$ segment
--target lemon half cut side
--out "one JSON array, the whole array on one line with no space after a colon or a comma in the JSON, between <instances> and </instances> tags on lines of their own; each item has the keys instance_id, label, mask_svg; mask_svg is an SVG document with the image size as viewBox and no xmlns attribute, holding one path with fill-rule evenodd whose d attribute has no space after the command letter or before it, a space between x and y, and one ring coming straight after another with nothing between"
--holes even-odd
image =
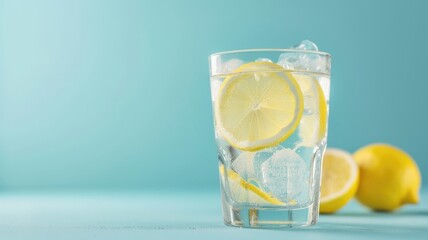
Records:
<instances>
[{"instance_id":1,"label":"lemon half cut side","mask_svg":"<svg viewBox=\"0 0 428 240\"><path fill-rule=\"evenodd\" d=\"M320 208L320 213L333 213L341 208L354 197L358 189L359 177L359 171L358 166L350 154L344 150L328 148L326 151L323 159L321 189Z\"/></svg>"}]
</instances>

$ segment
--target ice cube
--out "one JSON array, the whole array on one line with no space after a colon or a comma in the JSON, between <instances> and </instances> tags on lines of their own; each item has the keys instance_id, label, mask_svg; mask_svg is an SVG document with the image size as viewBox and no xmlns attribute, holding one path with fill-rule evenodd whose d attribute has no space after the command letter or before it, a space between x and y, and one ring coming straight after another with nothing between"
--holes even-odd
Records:
<instances>
[{"instance_id":1,"label":"ice cube","mask_svg":"<svg viewBox=\"0 0 428 240\"><path fill-rule=\"evenodd\" d=\"M275 153L285 149L283 146L279 145L277 146L272 148L268 148L257 152L253 157L254 167L256 171L257 178L260 178L261 180L261 174L259 170L260 170L261 166L264 162L272 157Z\"/></svg>"},{"instance_id":2,"label":"ice cube","mask_svg":"<svg viewBox=\"0 0 428 240\"><path fill-rule=\"evenodd\" d=\"M216 133L217 142L218 148L218 156L220 161L227 166L230 166L231 162L239 156L240 152L240 151L234 148L225 140L221 138L217 132Z\"/></svg>"},{"instance_id":3,"label":"ice cube","mask_svg":"<svg viewBox=\"0 0 428 240\"><path fill-rule=\"evenodd\" d=\"M231 165L232 170L233 170L239 174L240 176L246 180L255 179L254 162L254 157L255 153L253 152L247 152L243 151L234 159Z\"/></svg>"},{"instance_id":4,"label":"ice cube","mask_svg":"<svg viewBox=\"0 0 428 240\"><path fill-rule=\"evenodd\" d=\"M316 53L295 51L297 52L290 51L288 52L282 53L279 57L277 64L289 70L300 70L304 71L325 72L329 72L329 65L328 58L324 56L320 55ZM315 52L318 51L318 47L312 42L308 40L303 40L302 42L291 49L302 50L307 51L311 51Z\"/></svg>"},{"instance_id":5,"label":"ice cube","mask_svg":"<svg viewBox=\"0 0 428 240\"><path fill-rule=\"evenodd\" d=\"M304 70L305 69L310 71L327 73L330 71L329 67L330 65L329 60L327 57L320 55L308 53L304 53L302 59L302 66L304 66Z\"/></svg>"},{"instance_id":6,"label":"ice cube","mask_svg":"<svg viewBox=\"0 0 428 240\"><path fill-rule=\"evenodd\" d=\"M230 59L222 64L222 66L221 70L222 74L225 74L233 72L235 70L243 64L245 63L242 60L238 59Z\"/></svg>"},{"instance_id":7,"label":"ice cube","mask_svg":"<svg viewBox=\"0 0 428 240\"><path fill-rule=\"evenodd\" d=\"M277 64L283 67L288 70L293 70L300 65L300 53L296 52L284 52L286 53L282 53L279 57Z\"/></svg>"},{"instance_id":8,"label":"ice cube","mask_svg":"<svg viewBox=\"0 0 428 240\"><path fill-rule=\"evenodd\" d=\"M308 166L304 159L290 149L281 149L281 150L273 152L273 154L260 165L259 174L262 175L258 177L262 188L263 189L286 203L306 203L309 199L309 181L310 179Z\"/></svg>"},{"instance_id":9,"label":"ice cube","mask_svg":"<svg viewBox=\"0 0 428 240\"><path fill-rule=\"evenodd\" d=\"M278 145L278 146L272 148L268 148L257 152L254 156L253 158L253 162L255 177L259 182L261 182L263 178L263 175L261 171L261 165L266 161L272 157L275 153L285 149L282 145Z\"/></svg>"},{"instance_id":10,"label":"ice cube","mask_svg":"<svg viewBox=\"0 0 428 240\"><path fill-rule=\"evenodd\" d=\"M309 40L303 40L302 42L297 45L293 47L293 48L301 50L316 51L318 51L318 48L316 44Z\"/></svg>"}]
</instances>

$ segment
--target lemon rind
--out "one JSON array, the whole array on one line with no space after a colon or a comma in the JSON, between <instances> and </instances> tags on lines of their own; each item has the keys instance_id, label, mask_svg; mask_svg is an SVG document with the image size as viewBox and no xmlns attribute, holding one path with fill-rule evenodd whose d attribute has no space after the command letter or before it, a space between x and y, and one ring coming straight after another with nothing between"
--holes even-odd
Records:
<instances>
[{"instance_id":1,"label":"lemon rind","mask_svg":"<svg viewBox=\"0 0 428 240\"><path fill-rule=\"evenodd\" d=\"M244 189L252 192L269 203L275 205L284 205L285 203L270 195L262 190L256 186L244 180L239 174L234 171L230 169L226 169L227 174L226 174L229 179L235 181L239 181L239 185L244 188ZM224 170L225 166L221 165L220 164L219 169L220 174L224 176Z\"/></svg>"},{"instance_id":2,"label":"lemon rind","mask_svg":"<svg viewBox=\"0 0 428 240\"><path fill-rule=\"evenodd\" d=\"M291 136L297 129L303 114L304 106L304 98L298 83L292 74L288 72L284 72L291 84L294 88L294 92L296 97L296 106L297 112L295 116L294 121L289 125L282 129L275 135L269 138L257 141L253 141L253 144L248 144L248 141L244 141L240 142L242 144L237 144L227 131L222 127L221 120L218 119L219 113L219 101L216 101L215 106L215 115L217 127L221 134L230 145L238 149L246 151L256 151L271 147L277 146ZM250 62L242 65L233 72L239 74L240 73L250 72L252 71L241 71L249 64L256 64L270 66L273 68L271 69L257 69L251 72L259 71L268 71L285 70L284 68L276 64L268 62ZM233 76L228 76L223 82L218 91L217 99L220 99L225 87L229 86L235 77Z\"/></svg>"}]
</instances>

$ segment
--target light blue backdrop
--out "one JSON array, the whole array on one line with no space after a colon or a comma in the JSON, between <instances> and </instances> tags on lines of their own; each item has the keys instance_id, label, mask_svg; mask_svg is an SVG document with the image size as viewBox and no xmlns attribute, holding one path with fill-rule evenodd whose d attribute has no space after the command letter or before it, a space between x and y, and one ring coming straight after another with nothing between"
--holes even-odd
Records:
<instances>
[{"instance_id":1,"label":"light blue backdrop","mask_svg":"<svg viewBox=\"0 0 428 240\"><path fill-rule=\"evenodd\" d=\"M208 75L208 55L217 51L264 47L285 48L307 38L316 42L322 50L330 52L333 57L329 146L340 147L352 151L371 142L388 142L403 148L415 158L424 174L428 174L426 146L428 133L427 93L428 83L426 72L428 60L427 5L421 1L231 1L227 0L209 1L11 1L0 1L0 189L72 189L76 188L123 189L154 189L177 188L202 189L217 188L218 183Z\"/></svg>"}]
</instances>

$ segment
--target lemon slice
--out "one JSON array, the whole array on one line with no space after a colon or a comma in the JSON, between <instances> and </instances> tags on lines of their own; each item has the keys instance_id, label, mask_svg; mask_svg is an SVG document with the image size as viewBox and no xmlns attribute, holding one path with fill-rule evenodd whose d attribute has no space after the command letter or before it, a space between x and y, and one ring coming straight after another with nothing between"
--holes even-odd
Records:
<instances>
[{"instance_id":1,"label":"lemon slice","mask_svg":"<svg viewBox=\"0 0 428 240\"><path fill-rule=\"evenodd\" d=\"M289 137L296 129L300 121L303 110L303 97L299 87L294 77L283 68L276 64L268 62L251 62L241 66L225 79L220 88L215 107L215 115L217 127L222 136L233 146L239 149L249 151L254 151L277 145Z\"/></svg>"},{"instance_id":2,"label":"lemon slice","mask_svg":"<svg viewBox=\"0 0 428 240\"><path fill-rule=\"evenodd\" d=\"M327 105L325 97L322 89L320 85L316 79L310 76L301 74L293 74L301 89L304 99L304 113L302 117L298 131L299 136L302 141L301 145L306 146L311 146L321 141L325 136L327 128Z\"/></svg>"},{"instance_id":3,"label":"lemon slice","mask_svg":"<svg viewBox=\"0 0 428 240\"><path fill-rule=\"evenodd\" d=\"M342 150L336 149L327 149L323 159L322 174L320 209L320 213L332 213L338 210L346 204L356 193L359 181L359 173L358 166L350 154Z\"/></svg>"},{"instance_id":4,"label":"lemon slice","mask_svg":"<svg viewBox=\"0 0 428 240\"><path fill-rule=\"evenodd\" d=\"M262 190L256 186L248 182L241 178L239 174L234 171L230 169L226 169L227 174L226 175L231 199L238 203L263 204L268 204L281 205L285 203L275 198ZM219 169L221 176L222 174L222 179L225 179L225 172L224 165L220 165Z\"/></svg>"}]
</instances>

